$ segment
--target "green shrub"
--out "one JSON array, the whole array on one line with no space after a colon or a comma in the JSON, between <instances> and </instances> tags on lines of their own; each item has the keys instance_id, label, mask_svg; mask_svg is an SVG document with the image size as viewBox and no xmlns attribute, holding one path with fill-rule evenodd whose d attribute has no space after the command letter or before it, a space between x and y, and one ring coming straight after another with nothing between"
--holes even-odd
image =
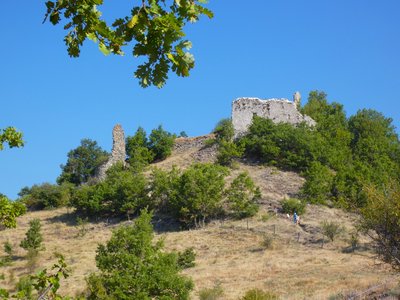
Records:
<instances>
[{"instance_id":1,"label":"green shrub","mask_svg":"<svg viewBox=\"0 0 400 300\"><path fill-rule=\"evenodd\" d=\"M168 132L163 129L161 125L156 129L153 129L150 135L149 136L149 141L148 146L150 150L154 155L154 160L163 160L169 156L171 155L173 146L174 146L174 141L176 137L175 135Z\"/></svg>"},{"instance_id":2,"label":"green shrub","mask_svg":"<svg viewBox=\"0 0 400 300\"><path fill-rule=\"evenodd\" d=\"M191 247L186 249L182 252L178 252L178 257L177 262L180 268L183 269L190 268L195 266L195 260L196 254L193 247Z\"/></svg>"},{"instance_id":3,"label":"green shrub","mask_svg":"<svg viewBox=\"0 0 400 300\"><path fill-rule=\"evenodd\" d=\"M199 293L199 299L202 300L214 300L221 299L224 293L220 283L218 283L212 288L205 288L200 290Z\"/></svg>"},{"instance_id":4,"label":"green shrub","mask_svg":"<svg viewBox=\"0 0 400 300\"><path fill-rule=\"evenodd\" d=\"M221 119L217 124L214 129L213 132L215 134L217 142L223 141L227 141L228 142L232 141L234 134L234 130L233 125L231 119L227 118L223 119Z\"/></svg>"},{"instance_id":5,"label":"green shrub","mask_svg":"<svg viewBox=\"0 0 400 300\"><path fill-rule=\"evenodd\" d=\"M240 158L243 155L244 151L240 144L235 143L230 141L222 140L218 143L218 148L217 161L220 165L227 166L231 166L234 159Z\"/></svg>"},{"instance_id":6,"label":"green shrub","mask_svg":"<svg viewBox=\"0 0 400 300\"><path fill-rule=\"evenodd\" d=\"M241 300L277 300L278 298L279 297L270 292L267 292L256 288L254 289L248 290L242 298L239 299Z\"/></svg>"},{"instance_id":7,"label":"green shrub","mask_svg":"<svg viewBox=\"0 0 400 300\"><path fill-rule=\"evenodd\" d=\"M83 218L77 217L76 220L77 225L78 229L78 233L77 236L79 237L83 237L87 234L88 230L87 226L88 222L88 218Z\"/></svg>"},{"instance_id":8,"label":"green shrub","mask_svg":"<svg viewBox=\"0 0 400 300\"><path fill-rule=\"evenodd\" d=\"M7 242L4 242L3 247L4 245L4 252L8 255L5 258L5 259L7 262L11 262L13 257L13 248L10 242L9 241L5 241Z\"/></svg>"},{"instance_id":9,"label":"green shrub","mask_svg":"<svg viewBox=\"0 0 400 300\"><path fill-rule=\"evenodd\" d=\"M76 208L78 212L86 214L89 216L94 216L98 217L102 215L125 215L129 216L136 213L142 208L146 206L151 206L148 200L147 193L147 181L143 174L131 168L125 168L120 164L116 164L107 171L107 176L105 180L99 183L92 185L84 185L78 188L74 193L71 199L72 206Z\"/></svg>"},{"instance_id":10,"label":"green shrub","mask_svg":"<svg viewBox=\"0 0 400 300\"><path fill-rule=\"evenodd\" d=\"M33 284L34 282L30 276L22 276L19 280L16 285L17 294L19 298L17 299L28 299L26 300L34 299L33 294L33 289L34 291Z\"/></svg>"},{"instance_id":11,"label":"green shrub","mask_svg":"<svg viewBox=\"0 0 400 300\"><path fill-rule=\"evenodd\" d=\"M19 193L20 199L30 210L50 209L69 205L72 191L73 185L69 183L64 183L61 185L56 185L48 183L44 183L40 185L34 185L30 188L25 186Z\"/></svg>"},{"instance_id":12,"label":"green shrub","mask_svg":"<svg viewBox=\"0 0 400 300\"><path fill-rule=\"evenodd\" d=\"M261 246L265 249L273 249L275 245L275 240L273 236L269 234L265 234L261 243Z\"/></svg>"},{"instance_id":13,"label":"green shrub","mask_svg":"<svg viewBox=\"0 0 400 300\"><path fill-rule=\"evenodd\" d=\"M37 251L44 249L42 244L43 238L41 232L41 224L39 219L34 219L29 222L30 227L26 233L26 237L21 241L20 246L24 249L28 251L30 250Z\"/></svg>"},{"instance_id":14,"label":"green shrub","mask_svg":"<svg viewBox=\"0 0 400 300\"><path fill-rule=\"evenodd\" d=\"M145 130L141 127L139 127L136 132L134 136L128 136L126 139L126 152L128 157L128 161L131 166L135 169L140 169L152 162L154 158L154 154L153 154L148 147L148 141Z\"/></svg>"},{"instance_id":15,"label":"green shrub","mask_svg":"<svg viewBox=\"0 0 400 300\"><path fill-rule=\"evenodd\" d=\"M293 198L289 198L282 201L282 209L284 213L293 214L294 214L295 211L298 215L301 215L305 213L306 205L304 202L298 199Z\"/></svg>"},{"instance_id":16,"label":"green shrub","mask_svg":"<svg viewBox=\"0 0 400 300\"><path fill-rule=\"evenodd\" d=\"M258 211L258 206L257 201L261 198L261 194L260 190L254 183L250 176L245 172L241 173L234 179L226 193L227 193L227 200L231 210L234 217L239 219L255 215Z\"/></svg>"},{"instance_id":17,"label":"green shrub","mask_svg":"<svg viewBox=\"0 0 400 300\"><path fill-rule=\"evenodd\" d=\"M183 172L176 184L175 192L171 194L170 205L173 213L179 218L181 222L187 226L192 226L199 227L204 225L206 221L219 215L223 212L222 202L224 194L225 181L225 177L228 173L228 169L221 166L207 163L209 164L195 164Z\"/></svg>"},{"instance_id":18,"label":"green shrub","mask_svg":"<svg viewBox=\"0 0 400 300\"><path fill-rule=\"evenodd\" d=\"M140 215L135 221L134 226L119 227L114 231L110 240L104 245L99 245L96 257L96 264L100 272L91 274L88 279L88 287L89 295L86 299L189 299L189 294L193 287L192 281L186 277L179 274L180 268L177 263L177 255L173 253L168 253L164 251L162 241L153 242L154 235L151 223L152 215L145 210L142 210Z\"/></svg>"},{"instance_id":19,"label":"green shrub","mask_svg":"<svg viewBox=\"0 0 400 300\"><path fill-rule=\"evenodd\" d=\"M326 221L326 220L321 223L322 230L322 234L328 238L333 242L336 237L344 231L344 229L339 223L332 221Z\"/></svg>"},{"instance_id":20,"label":"green shrub","mask_svg":"<svg viewBox=\"0 0 400 300\"><path fill-rule=\"evenodd\" d=\"M330 168L321 164L320 162L315 161L310 164L310 166L304 174L306 181L302 188L302 194L306 197L309 202L314 203L319 203L323 204L326 203L326 200L330 199L332 195L332 189L334 174Z\"/></svg>"}]
</instances>

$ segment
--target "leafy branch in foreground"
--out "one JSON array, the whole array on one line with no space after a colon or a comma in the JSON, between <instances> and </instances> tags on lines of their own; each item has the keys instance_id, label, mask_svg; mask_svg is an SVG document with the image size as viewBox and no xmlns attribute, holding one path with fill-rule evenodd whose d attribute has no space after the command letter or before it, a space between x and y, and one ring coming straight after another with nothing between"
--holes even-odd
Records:
<instances>
[{"instance_id":1,"label":"leafy branch in foreground","mask_svg":"<svg viewBox=\"0 0 400 300\"><path fill-rule=\"evenodd\" d=\"M11 295L9 292L3 289L0 289L0 299L34 299L42 300L47 299L55 299L59 300L66 299L72 299L72 298L60 296L57 292L60 287L60 280L69 276L70 272L68 269L63 256L61 255L57 255L59 261L53 265L52 270L54 272L48 273L47 269L43 270L36 275L29 276L27 280L23 280L26 284L23 285L19 284L16 290L16 293ZM34 298L32 294L33 288L36 290L36 297Z\"/></svg>"},{"instance_id":2,"label":"leafy branch in foreground","mask_svg":"<svg viewBox=\"0 0 400 300\"><path fill-rule=\"evenodd\" d=\"M142 56L147 57L147 61L137 67L135 75L139 80L142 87L154 85L160 88L165 84L170 69L179 76L189 76L189 72L194 66L194 56L188 52L192 46L190 41L184 39L185 35L183 29L187 22L197 22L202 14L212 18L214 14L201 4L206 4L207 0L142 0L139 5L134 5L129 15L115 20L111 25L101 18L102 14L98 7L103 4L103 0L80 0L74 1L58 0L46 2L47 10L44 21L48 20L54 25L65 19L64 29L68 31L64 39L70 57L78 57L80 53L80 48L85 40L89 39L98 44L101 52L105 55L111 54L124 55L122 48L132 42L133 46L132 53L134 57Z\"/></svg>"},{"instance_id":3,"label":"leafy branch in foreground","mask_svg":"<svg viewBox=\"0 0 400 300\"><path fill-rule=\"evenodd\" d=\"M8 127L4 129L0 129L0 151L4 149L4 145L6 142L9 146L11 148L24 146L24 142L22 138L23 137L22 133L18 131L13 127Z\"/></svg>"}]
</instances>

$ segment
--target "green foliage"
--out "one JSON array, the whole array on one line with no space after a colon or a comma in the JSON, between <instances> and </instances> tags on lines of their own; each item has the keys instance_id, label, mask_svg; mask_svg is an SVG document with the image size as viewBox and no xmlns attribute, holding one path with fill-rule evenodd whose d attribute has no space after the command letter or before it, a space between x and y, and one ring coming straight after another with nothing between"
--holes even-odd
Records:
<instances>
[{"instance_id":1,"label":"green foliage","mask_svg":"<svg viewBox=\"0 0 400 300\"><path fill-rule=\"evenodd\" d=\"M82 139L80 146L68 152L68 159L66 165L61 165L62 173L57 179L57 183L61 184L65 182L74 183L72 184L79 185L85 183L92 177L96 174L97 169L108 159L108 155L106 151L102 150L100 146L97 145L97 142L89 139Z\"/></svg>"},{"instance_id":2,"label":"green foliage","mask_svg":"<svg viewBox=\"0 0 400 300\"><path fill-rule=\"evenodd\" d=\"M25 204L30 210L50 209L65 206L69 204L72 191L74 186L69 183L64 183L61 185L55 185L48 183L44 183L40 185L33 185L31 188L27 187L22 188L18 195L21 196L19 200Z\"/></svg>"},{"instance_id":3,"label":"green foliage","mask_svg":"<svg viewBox=\"0 0 400 300\"><path fill-rule=\"evenodd\" d=\"M148 143L150 151L152 152L154 156L154 160L163 160L169 156L171 155L172 150L176 136L164 130L161 125L156 129L153 129L150 135L149 136L149 143Z\"/></svg>"},{"instance_id":4,"label":"green foliage","mask_svg":"<svg viewBox=\"0 0 400 300\"><path fill-rule=\"evenodd\" d=\"M335 175L329 167L322 165L319 161L315 161L310 164L310 166L304 174L306 181L302 188L302 193L309 202L314 203L320 203L322 204L326 202L326 200L331 198L331 194L334 177Z\"/></svg>"},{"instance_id":5,"label":"green foliage","mask_svg":"<svg viewBox=\"0 0 400 300\"><path fill-rule=\"evenodd\" d=\"M21 241L20 245L23 249L28 250L33 250L38 251L43 249L43 245L42 244L43 238L41 232L41 224L39 219L34 219L29 222L30 227L26 233L26 235L25 239Z\"/></svg>"},{"instance_id":6,"label":"green foliage","mask_svg":"<svg viewBox=\"0 0 400 300\"><path fill-rule=\"evenodd\" d=\"M0 195L0 229L9 228L15 228L16 226L16 218L20 216L26 212L26 208L24 204L20 202L14 202L10 201L7 197Z\"/></svg>"},{"instance_id":7,"label":"green foliage","mask_svg":"<svg viewBox=\"0 0 400 300\"><path fill-rule=\"evenodd\" d=\"M233 125L231 119L225 118L226 119L221 119L217 124L214 129L213 132L215 134L217 142L222 141L224 141L231 142L234 136L234 130Z\"/></svg>"},{"instance_id":8,"label":"green foliage","mask_svg":"<svg viewBox=\"0 0 400 300\"><path fill-rule=\"evenodd\" d=\"M301 215L305 213L306 206L305 202L302 201L298 199L293 198L289 198L282 201L282 209L284 213L293 214L294 214L295 211L298 215Z\"/></svg>"},{"instance_id":9,"label":"green foliage","mask_svg":"<svg viewBox=\"0 0 400 300\"><path fill-rule=\"evenodd\" d=\"M120 164L116 164L107 171L107 176L104 181L91 185L84 185L76 189L71 199L72 206L76 208L78 212L97 217L101 215L118 215L125 214L128 216L135 213L140 209L149 205L147 194L147 181L143 174L131 168L125 168Z\"/></svg>"},{"instance_id":10,"label":"green foliage","mask_svg":"<svg viewBox=\"0 0 400 300\"><path fill-rule=\"evenodd\" d=\"M126 139L126 150L129 164L134 168L140 170L151 162L152 162L154 158L154 154L148 147L148 141L145 130L141 127L139 127L136 132L134 136L128 136Z\"/></svg>"},{"instance_id":11,"label":"green foliage","mask_svg":"<svg viewBox=\"0 0 400 300\"><path fill-rule=\"evenodd\" d=\"M393 180L383 188L378 188L374 186L365 187L368 200L366 206L361 209L361 228L374 241L376 250L380 257L385 261L391 264L395 269L400 270L400 254L398 250L400 247L400 224L399 220L400 212L400 185L398 181Z\"/></svg>"},{"instance_id":12,"label":"green foliage","mask_svg":"<svg viewBox=\"0 0 400 300\"><path fill-rule=\"evenodd\" d=\"M229 204L231 210L234 217L239 219L252 216L258 212L258 208L257 201L261 198L261 194L260 189L256 186L251 178L247 173L243 172L238 175L233 181L227 191L227 200Z\"/></svg>"},{"instance_id":13,"label":"green foliage","mask_svg":"<svg viewBox=\"0 0 400 300\"><path fill-rule=\"evenodd\" d=\"M96 264L100 271L98 274L91 274L88 280L88 286L89 292L88 299L166 299L189 299L189 293L194 286L191 280L179 274L180 267L177 263L177 256L173 253L168 253L162 250L163 248L162 241L153 243L154 236L151 221L152 215L145 210L142 210L141 214L135 221L133 226L119 228L114 231L111 238L106 245L99 245L96 257Z\"/></svg>"},{"instance_id":14,"label":"green foliage","mask_svg":"<svg viewBox=\"0 0 400 300\"><path fill-rule=\"evenodd\" d=\"M254 116L252 124L249 129L249 133L241 139L240 143L245 147L245 155L256 158L271 165L286 169L301 171L307 170L313 160L324 160L324 142L320 136L313 133L305 124L300 124L297 128L287 123L274 124L272 120Z\"/></svg>"},{"instance_id":15,"label":"green foliage","mask_svg":"<svg viewBox=\"0 0 400 300\"><path fill-rule=\"evenodd\" d=\"M321 223L322 230L322 234L328 238L333 242L336 237L344 231L344 229L339 223L332 221L326 221L326 220Z\"/></svg>"},{"instance_id":16,"label":"green foliage","mask_svg":"<svg viewBox=\"0 0 400 300\"><path fill-rule=\"evenodd\" d=\"M170 206L175 214L179 217L180 221L189 226L203 226L206 220L217 216L222 213L222 201L224 193L225 177L228 173L227 169L221 166L210 164L195 164L183 172L178 181L175 191L171 196L170 201Z\"/></svg>"},{"instance_id":17,"label":"green foliage","mask_svg":"<svg viewBox=\"0 0 400 300\"><path fill-rule=\"evenodd\" d=\"M234 159L239 158L243 155L244 149L242 144L234 143L233 140L234 134L234 130L233 125L231 119L223 119L218 122L213 131L215 135L215 140L210 140L206 142L210 145L216 143L218 146L217 162L221 165L226 166L231 166Z\"/></svg>"},{"instance_id":18,"label":"green foliage","mask_svg":"<svg viewBox=\"0 0 400 300\"><path fill-rule=\"evenodd\" d=\"M87 234L88 230L87 226L88 222L88 218L83 218L77 217L76 221L78 229L78 233L77 236L79 237L83 237Z\"/></svg>"},{"instance_id":19,"label":"green foliage","mask_svg":"<svg viewBox=\"0 0 400 300\"><path fill-rule=\"evenodd\" d=\"M248 290L242 298L239 299L241 300L275 300L280 299L276 295L270 292L267 292L256 288L254 289Z\"/></svg>"},{"instance_id":20,"label":"green foliage","mask_svg":"<svg viewBox=\"0 0 400 300\"><path fill-rule=\"evenodd\" d=\"M213 288L205 288L199 291L199 299L202 300L214 300L221 299L224 293L220 283L216 283Z\"/></svg>"},{"instance_id":21,"label":"green foliage","mask_svg":"<svg viewBox=\"0 0 400 300\"><path fill-rule=\"evenodd\" d=\"M8 127L4 129L0 129L0 151L4 149L4 144L9 144L7 145L11 148L18 147L23 147L24 145L23 137L22 133L18 131L13 127Z\"/></svg>"},{"instance_id":22,"label":"green foliage","mask_svg":"<svg viewBox=\"0 0 400 300\"><path fill-rule=\"evenodd\" d=\"M7 255L5 259L7 262L11 262L11 261L13 257L13 248L10 242L9 241L5 241L7 242L4 242L3 247L4 247L4 251Z\"/></svg>"},{"instance_id":23,"label":"green foliage","mask_svg":"<svg viewBox=\"0 0 400 300\"><path fill-rule=\"evenodd\" d=\"M194 67L194 56L187 51L191 48L191 42L184 39L185 34L183 30L187 22L196 22L202 14L212 18L212 12L203 6L204 0L192 1L185 0L175 1L146 0L133 6L128 16L117 18L113 23L108 23L102 18L99 6L103 5L103 0L86 1L81 0L77 1L46 1L47 10L45 20L49 20L54 25L58 24L64 18L66 22L64 29L69 31L64 39L70 56L77 58L80 54L80 47L87 38L98 44L101 52L106 55L111 54L123 55L123 47L133 43L133 49L132 53L134 57L143 56L148 59L138 67L134 75L139 79L141 87L152 85L162 87L165 83L170 69L179 76L189 76L189 71Z\"/></svg>"},{"instance_id":24,"label":"green foliage","mask_svg":"<svg viewBox=\"0 0 400 300\"><path fill-rule=\"evenodd\" d=\"M379 186L387 184L391 178L400 180L400 141L390 118L386 118L378 112L366 109L358 111L356 115L347 118L343 106L335 102L328 103L325 92L311 91L307 103L301 111L313 118L318 123L315 127L309 128L303 124L295 126L288 124L274 124L272 120L255 117L247 135L235 143L244 147L246 156L285 169L301 172L307 180L302 190L303 197L313 203L326 203L328 200L341 207L352 209L365 206L367 200L363 187L371 184Z\"/></svg>"},{"instance_id":25,"label":"green foliage","mask_svg":"<svg viewBox=\"0 0 400 300\"><path fill-rule=\"evenodd\" d=\"M235 143L231 141L222 140L218 142L218 148L217 161L220 165L227 166L232 166L232 164L233 160L239 158L243 155L244 151L244 149L241 144Z\"/></svg>"},{"instance_id":26,"label":"green foliage","mask_svg":"<svg viewBox=\"0 0 400 300\"><path fill-rule=\"evenodd\" d=\"M177 262L178 266L182 269L185 269L190 268L195 266L195 262L196 254L193 247L191 247L186 249L182 252L178 252L178 257Z\"/></svg>"}]
</instances>

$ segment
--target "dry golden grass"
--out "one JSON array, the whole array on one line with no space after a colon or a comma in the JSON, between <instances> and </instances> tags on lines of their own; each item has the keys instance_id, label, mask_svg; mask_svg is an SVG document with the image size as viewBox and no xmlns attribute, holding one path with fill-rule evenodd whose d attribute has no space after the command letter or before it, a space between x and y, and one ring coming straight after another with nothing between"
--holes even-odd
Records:
<instances>
[{"instance_id":1,"label":"dry golden grass","mask_svg":"<svg viewBox=\"0 0 400 300\"><path fill-rule=\"evenodd\" d=\"M250 219L237 221L229 220L212 222L202 229L196 230L158 233L155 237L164 239L166 250L181 250L193 246L197 254L195 267L183 272L194 279L195 289L192 294L192 299L198 299L198 290L213 287L218 281L225 292L222 299L239 299L248 289L257 288L273 292L283 299L326 299L333 295L342 294L363 290L386 281L399 278L387 265L377 260L368 245L368 238L362 237L362 248L352 253L342 252L348 246L345 233L332 243L326 242L321 249L322 236L320 223L324 220L333 220L339 222L350 232L355 224L356 216L339 210L309 205L300 226L295 225L282 214L275 214L275 208L279 207L280 200L297 192L304 180L294 173L278 171L272 168L239 164L232 176L243 170L248 171L261 188L263 195L261 210L258 215ZM112 229L124 223L108 224L104 221L87 225L88 231L84 237L78 237L79 229L75 222L75 215L64 209L59 210L31 212L19 218L17 228L0 232L0 255L4 255L2 245L7 240L11 242L15 250L15 260L12 265L0 268L0 274L4 274L6 279L0 282L0 286L10 288L16 283L9 280L27 274L26 252L18 246L29 226L29 221L34 218L39 218L42 223L42 230L46 249L39 254L38 269L51 266L55 261L54 252L65 254L66 260L72 271L72 276L62 282L61 293L73 295L85 290L85 276L96 270L95 261L95 253L98 243L104 243L110 238ZM159 167L169 167L174 164L186 166L189 158L185 153L158 164ZM266 234L273 237L273 247L266 248L263 243Z\"/></svg>"}]
</instances>

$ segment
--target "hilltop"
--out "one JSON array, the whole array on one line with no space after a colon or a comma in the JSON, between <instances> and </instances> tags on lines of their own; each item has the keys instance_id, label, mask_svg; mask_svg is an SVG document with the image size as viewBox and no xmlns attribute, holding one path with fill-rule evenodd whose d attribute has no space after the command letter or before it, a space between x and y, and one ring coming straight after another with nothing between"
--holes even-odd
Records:
<instances>
[{"instance_id":1,"label":"hilltop","mask_svg":"<svg viewBox=\"0 0 400 300\"><path fill-rule=\"evenodd\" d=\"M369 296L381 290L387 290L396 284L399 277L388 266L375 258L368 237L360 236L360 246L354 252L350 252L347 240L357 221L357 215L326 206L308 205L300 226L294 225L292 221L279 211L280 201L286 197L296 196L305 180L295 172L280 171L276 168L241 160L231 172L231 177L245 169L260 188L262 193L259 213L254 217L238 221L226 219L213 221L201 229L191 230L172 230L156 217L153 222L157 231L156 236L165 240L166 250L176 250L181 251L188 247L194 247L197 254L195 267L183 271L194 280L195 288L192 294L194 299L198 299L198 291L205 288L211 288L218 282L224 291L223 299L238 299L246 290L257 287L275 293L283 299L325 299L340 295L355 295L373 287L375 287L361 296ZM76 294L83 290L85 276L96 270L94 257L98 243L105 243L110 237L113 229L128 222L117 219L103 219L95 223L87 224L87 233L82 237L78 237L79 229L74 212L65 208L54 210L30 212L19 218L17 228L3 231L0 240L1 245L8 239L16 250L16 262L11 266L1 267L0 272L7 278L0 284L11 287L15 278L27 273L25 251L18 246L28 227L29 219L38 218L42 221L45 249L40 255L38 263L40 268L50 266L55 260L53 252L63 253L72 271L71 277L62 282L61 293ZM172 155L163 161L152 164L154 168L170 169L173 165L184 169L194 162L213 162L216 157L216 147L205 147L205 142L210 136L177 139ZM345 233L333 242L322 243L321 223L325 220L340 222L346 229ZM265 235L272 238L272 243L266 241Z\"/></svg>"}]
</instances>

